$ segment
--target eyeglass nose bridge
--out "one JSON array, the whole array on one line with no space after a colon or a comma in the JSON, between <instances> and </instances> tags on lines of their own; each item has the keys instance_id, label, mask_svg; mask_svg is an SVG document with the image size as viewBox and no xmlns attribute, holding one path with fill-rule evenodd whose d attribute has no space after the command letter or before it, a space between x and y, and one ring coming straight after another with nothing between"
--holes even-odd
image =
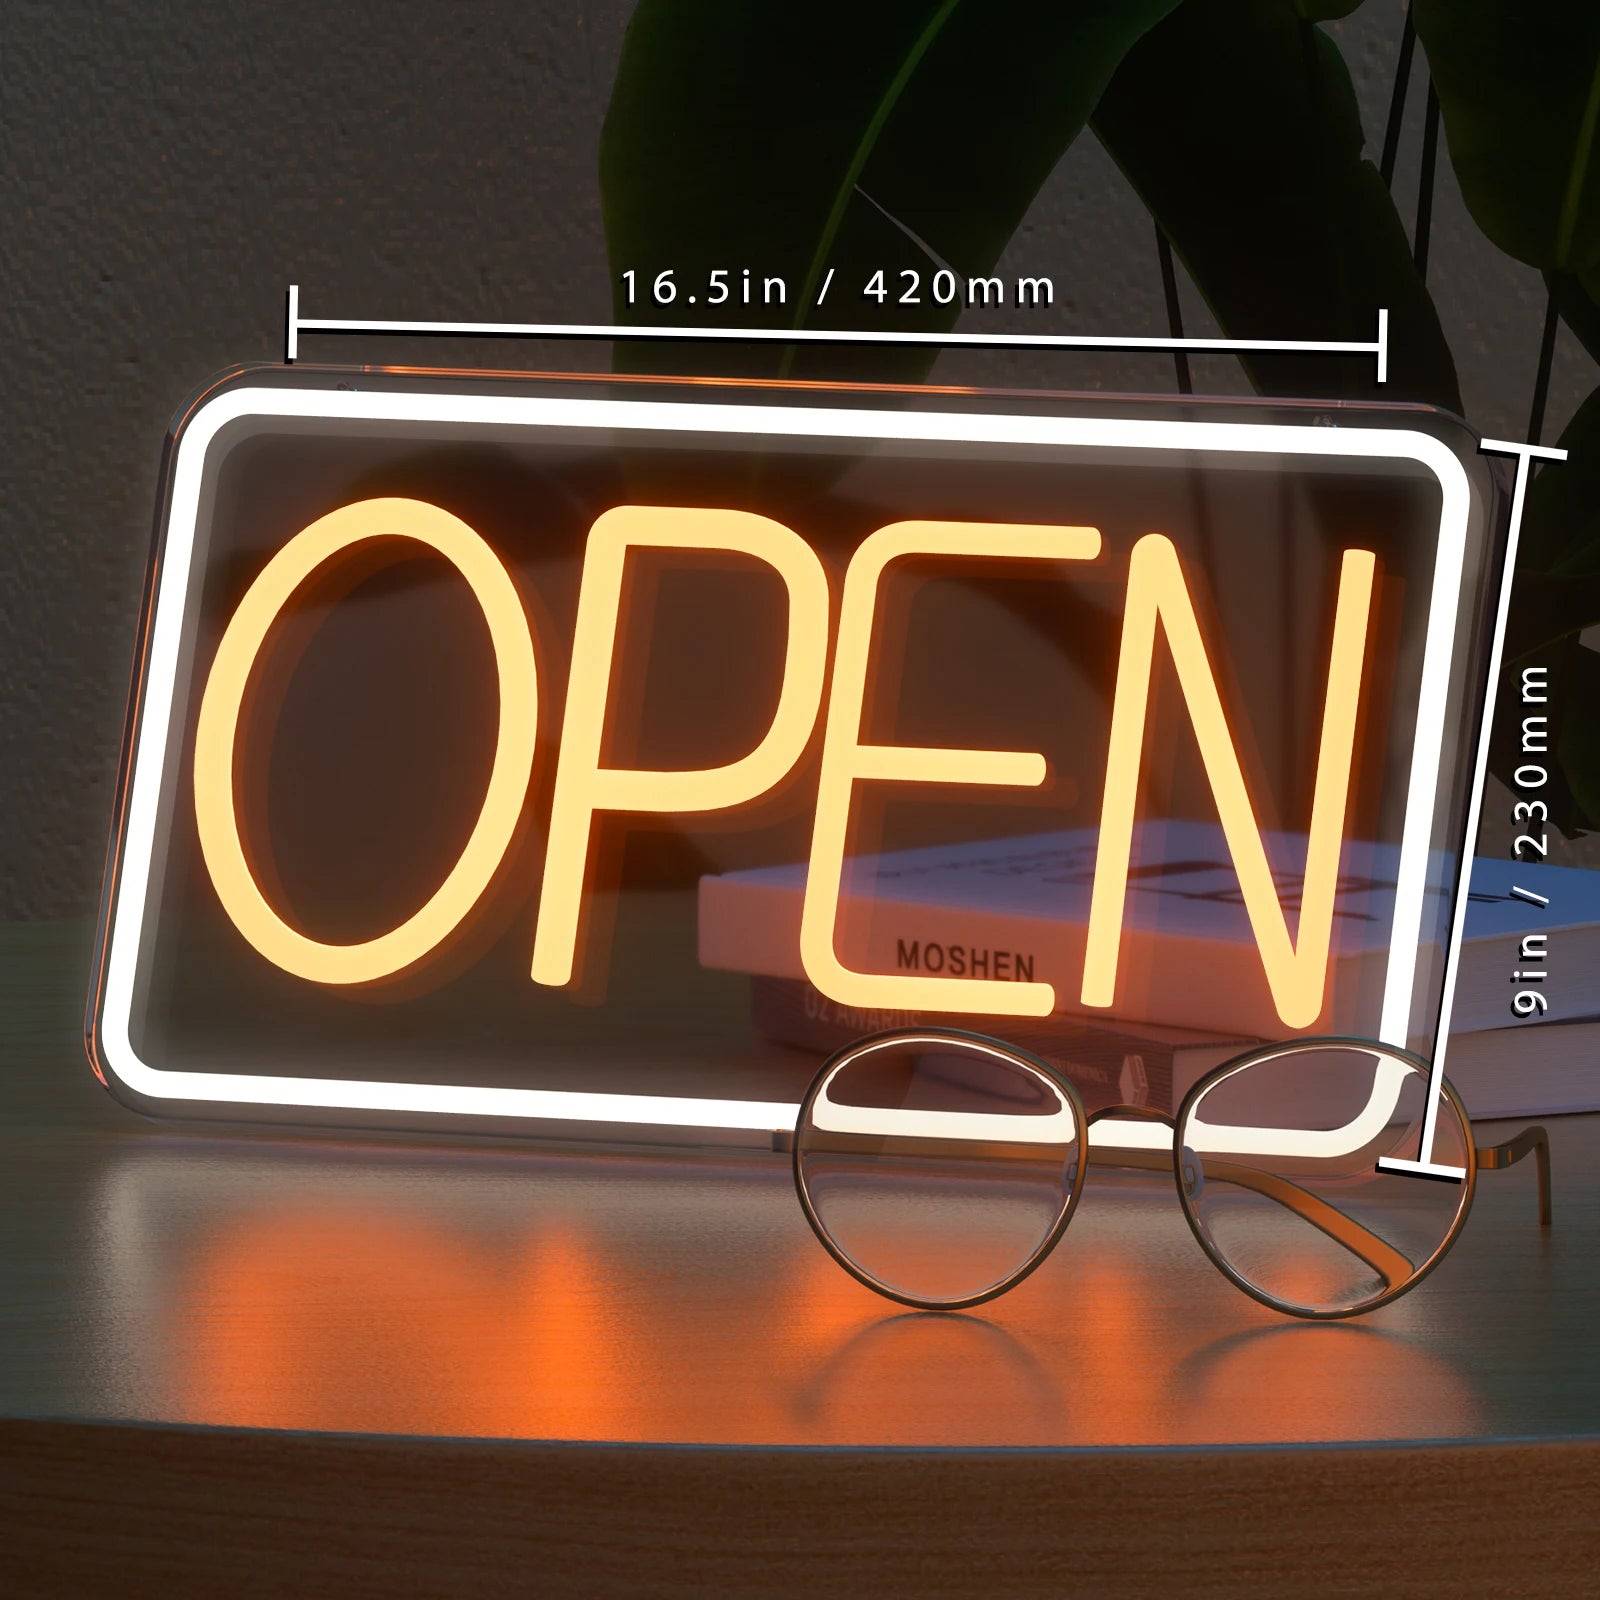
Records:
<instances>
[{"instance_id":1,"label":"eyeglass nose bridge","mask_svg":"<svg viewBox=\"0 0 1600 1600\"><path fill-rule=\"evenodd\" d=\"M1095 1123L1108 1118L1163 1123L1176 1132L1176 1121L1172 1115L1154 1108L1127 1103L1115 1103L1098 1108L1086 1117L1087 1124L1092 1127Z\"/></svg>"},{"instance_id":2,"label":"eyeglass nose bridge","mask_svg":"<svg viewBox=\"0 0 1600 1600\"><path fill-rule=\"evenodd\" d=\"M1164 1149L1104 1143L1096 1146L1091 1136L1088 1154L1089 1164L1120 1165L1144 1169L1165 1168L1171 1157L1170 1147ZM1086 1117L1086 1126L1091 1129L1098 1123L1109 1119L1166 1125L1176 1139L1177 1125L1173 1115L1153 1108L1126 1103L1116 1103L1101 1107ZM1176 1163L1177 1179L1189 1201L1198 1200L1205 1187L1204 1167L1193 1148L1185 1144Z\"/></svg>"}]
</instances>

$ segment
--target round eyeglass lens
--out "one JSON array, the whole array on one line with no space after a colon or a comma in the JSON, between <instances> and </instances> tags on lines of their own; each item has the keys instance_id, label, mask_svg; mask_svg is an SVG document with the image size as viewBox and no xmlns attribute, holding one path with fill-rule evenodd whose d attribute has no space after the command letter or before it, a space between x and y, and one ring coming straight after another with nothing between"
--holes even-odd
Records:
<instances>
[{"instance_id":1,"label":"round eyeglass lens","mask_svg":"<svg viewBox=\"0 0 1600 1600\"><path fill-rule=\"evenodd\" d=\"M1378 1045L1300 1041L1252 1052L1190 1098L1177 1125L1180 1195L1191 1222L1210 1255L1250 1288L1284 1310L1317 1316L1344 1315L1374 1307L1400 1292L1436 1259L1461 1225L1470 1197L1468 1183L1379 1170L1381 1156L1417 1160L1428 1093L1428 1068L1419 1058ZM1470 1128L1454 1095L1441 1091L1430 1162L1466 1171L1470 1161Z\"/></svg>"},{"instance_id":2,"label":"round eyeglass lens","mask_svg":"<svg viewBox=\"0 0 1600 1600\"><path fill-rule=\"evenodd\" d=\"M793 1168L800 1198L820 1235L843 1265L881 1292L921 1306L972 1304L1010 1285L1050 1246L1072 1209L1084 1132L1080 1107L1052 1078L1021 1055L996 1043L917 1032L864 1041L831 1058L815 1079L799 1111Z\"/></svg>"}]
</instances>

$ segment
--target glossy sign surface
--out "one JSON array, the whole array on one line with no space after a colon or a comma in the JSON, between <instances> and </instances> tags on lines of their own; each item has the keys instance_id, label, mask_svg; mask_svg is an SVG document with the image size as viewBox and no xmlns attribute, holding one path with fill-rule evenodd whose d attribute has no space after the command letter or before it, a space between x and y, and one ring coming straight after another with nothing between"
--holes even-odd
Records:
<instances>
[{"instance_id":1,"label":"glossy sign surface","mask_svg":"<svg viewBox=\"0 0 1600 1600\"><path fill-rule=\"evenodd\" d=\"M1223 1040L1337 1031L1426 1047L1435 1012L1496 567L1492 487L1462 428L1430 411L299 371L240 374L201 398L171 440L90 1019L91 1056L110 1086L145 1109L630 1134L755 1138L787 1126L818 1059L848 1036L913 1017L1024 1035L1102 1103L1129 1098L1115 1041L1175 1027Z\"/></svg>"}]
</instances>

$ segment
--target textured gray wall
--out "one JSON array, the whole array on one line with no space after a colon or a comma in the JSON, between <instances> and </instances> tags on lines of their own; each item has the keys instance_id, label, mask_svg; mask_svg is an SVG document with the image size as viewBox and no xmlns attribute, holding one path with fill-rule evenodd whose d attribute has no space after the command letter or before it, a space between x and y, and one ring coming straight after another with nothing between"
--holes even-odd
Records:
<instances>
[{"instance_id":1,"label":"textured gray wall","mask_svg":"<svg viewBox=\"0 0 1600 1600\"><path fill-rule=\"evenodd\" d=\"M164 427L187 394L220 367L279 356L282 289L292 279L304 285L307 314L604 320L611 300L596 188L596 145L631 0L442 4L412 0L240 8L178 3L83 5L11 0L0 18L5 166L1 255L5 470L0 529L0 916L51 916L88 909L98 890L134 622ZM1052 313L1029 321L1038 331L1160 329L1163 317L1148 220L1102 152L1086 138L1061 163L1008 252L1004 271L1050 272L1064 288ZM1498 256L1467 220L1446 163L1435 212L1433 285L1460 364L1470 417L1484 432L1523 437L1543 300L1537 275ZM1126 389L1167 387L1171 367L1153 358L1031 358L965 353L941 361L939 377ZM1359 81L1370 139L1380 140L1402 0L1372 0L1337 31ZM1562 341L1547 432L1552 438L1595 379L1584 356ZM435 362L537 359L532 351L429 345L384 354ZM1419 76L1398 190L1410 214L1421 100ZM1199 388L1241 391L1234 364L1222 358L1198 366ZM352 360L355 346L321 344L307 354ZM1191 332L1207 331L1203 309L1187 295Z\"/></svg>"}]
</instances>

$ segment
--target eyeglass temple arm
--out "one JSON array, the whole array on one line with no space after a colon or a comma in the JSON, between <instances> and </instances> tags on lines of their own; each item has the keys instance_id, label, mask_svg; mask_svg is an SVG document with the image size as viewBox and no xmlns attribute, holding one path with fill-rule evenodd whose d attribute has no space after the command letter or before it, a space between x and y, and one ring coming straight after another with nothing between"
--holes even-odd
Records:
<instances>
[{"instance_id":1,"label":"eyeglass temple arm","mask_svg":"<svg viewBox=\"0 0 1600 1600\"><path fill-rule=\"evenodd\" d=\"M1404 1255L1318 1197L1287 1180L1248 1166L1207 1158L1204 1171L1209 1178L1247 1188L1286 1207L1374 1269L1385 1279L1390 1289L1412 1278L1416 1269ZM1122 1165L1144 1169L1170 1171L1173 1159L1167 1152L1090 1145L1090 1163Z\"/></svg>"},{"instance_id":2,"label":"eyeglass temple arm","mask_svg":"<svg viewBox=\"0 0 1600 1600\"><path fill-rule=\"evenodd\" d=\"M1476 1149L1476 1159L1479 1169L1496 1170L1512 1166L1532 1151L1536 1158L1539 1194L1540 1226L1551 1226L1552 1214L1549 1138L1545 1127L1535 1124L1525 1128L1510 1140L1500 1144Z\"/></svg>"}]
</instances>

